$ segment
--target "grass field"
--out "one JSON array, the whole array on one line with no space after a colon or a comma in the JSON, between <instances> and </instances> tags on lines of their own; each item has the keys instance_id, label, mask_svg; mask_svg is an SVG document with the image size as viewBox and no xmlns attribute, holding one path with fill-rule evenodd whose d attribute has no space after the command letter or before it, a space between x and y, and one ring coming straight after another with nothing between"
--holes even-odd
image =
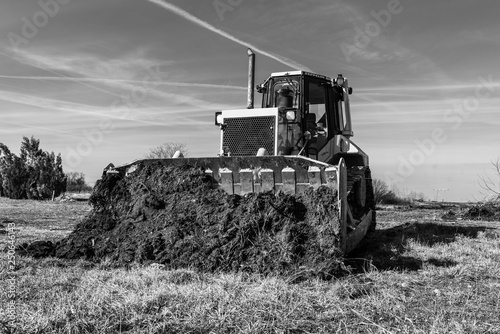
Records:
<instances>
[{"instance_id":1,"label":"grass field","mask_svg":"<svg viewBox=\"0 0 500 334\"><path fill-rule=\"evenodd\" d=\"M0 255L1 306L0 332L7 333L500 333L500 222L472 221L444 221L440 217L450 209L415 209L387 207L377 211L378 227L374 234L365 240L346 260L346 268L350 273L333 281L301 280L300 273L292 277L263 277L245 274L214 274L198 273L189 269L170 271L158 265L118 268L108 261L97 264L83 261L68 261L52 258L39 260L28 257L10 258L8 252L11 242L17 245L36 240L57 240L67 235L90 209L84 202L44 202L7 200L0 198L0 249L5 249Z\"/></svg>"}]
</instances>

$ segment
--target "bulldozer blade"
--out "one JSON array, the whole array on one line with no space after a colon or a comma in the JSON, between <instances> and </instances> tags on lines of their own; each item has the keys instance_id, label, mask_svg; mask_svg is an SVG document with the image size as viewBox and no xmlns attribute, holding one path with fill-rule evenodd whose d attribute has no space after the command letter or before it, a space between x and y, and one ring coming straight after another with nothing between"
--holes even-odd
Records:
<instances>
[{"instance_id":1,"label":"bulldozer blade","mask_svg":"<svg viewBox=\"0 0 500 334\"><path fill-rule=\"evenodd\" d=\"M163 165L200 167L204 169L206 174L210 175L214 184L230 194L244 195L249 193L270 192L277 192L281 191L288 194L300 194L312 187L316 189L323 185L334 187L338 187L338 166L332 165L301 156L251 156L247 157L220 157L198 158L156 159L147 159L137 160L123 165L117 166L113 169L104 171L104 173L119 173L124 176L128 176L150 164L159 164Z\"/></svg>"},{"instance_id":2,"label":"bulldozer blade","mask_svg":"<svg viewBox=\"0 0 500 334\"><path fill-rule=\"evenodd\" d=\"M336 166L301 156L250 156L247 157L174 158L168 159L142 159L118 166L105 169L102 174L119 174L123 177L131 177L142 169L148 166L168 166L202 168L211 179L214 187L219 187L229 194L245 195L251 193L270 192L297 195L303 194L310 189L317 189L322 186L327 186L335 191L331 201L338 206L339 248L343 254L347 254L356 247L369 230L374 227L375 215L373 201L365 199L366 193L359 194L359 191L366 191L365 182L371 183L371 177L367 166L357 170L348 169L342 157ZM359 186L360 182L364 185Z\"/></svg>"}]
</instances>

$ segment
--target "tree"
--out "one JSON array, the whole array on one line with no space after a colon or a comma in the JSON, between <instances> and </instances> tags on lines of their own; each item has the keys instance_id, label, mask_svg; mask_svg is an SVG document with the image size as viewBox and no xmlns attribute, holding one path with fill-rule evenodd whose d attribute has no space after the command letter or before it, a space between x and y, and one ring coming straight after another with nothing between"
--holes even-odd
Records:
<instances>
[{"instance_id":1,"label":"tree","mask_svg":"<svg viewBox=\"0 0 500 334\"><path fill-rule=\"evenodd\" d=\"M44 199L51 198L53 194L56 196L66 191L66 177L63 171L61 154L56 155L52 152L47 152L40 149L40 141L31 136L31 140L23 136L20 158L24 163L29 176L26 185L26 194L29 199Z\"/></svg>"},{"instance_id":2,"label":"tree","mask_svg":"<svg viewBox=\"0 0 500 334\"><path fill-rule=\"evenodd\" d=\"M63 171L61 154L55 155L54 152L47 152L40 149L40 141L31 136L31 140L24 136L21 145L20 156L18 157L10 151L6 145L0 143L0 178L2 181L2 194L7 197L15 199L21 199L25 198L34 199L44 199L51 198L53 194L57 196L66 190L66 177Z\"/></svg>"},{"instance_id":3,"label":"tree","mask_svg":"<svg viewBox=\"0 0 500 334\"><path fill-rule=\"evenodd\" d=\"M67 178L67 191L77 191L79 192L89 190L92 188L86 184L85 179L85 174L80 172L70 172L66 174Z\"/></svg>"},{"instance_id":4,"label":"tree","mask_svg":"<svg viewBox=\"0 0 500 334\"><path fill-rule=\"evenodd\" d=\"M378 204L382 203L383 199L387 196L390 191L388 186L384 181L377 179L373 179L372 183L374 192L374 199L376 204Z\"/></svg>"},{"instance_id":5,"label":"tree","mask_svg":"<svg viewBox=\"0 0 500 334\"><path fill-rule=\"evenodd\" d=\"M492 177L486 174L483 176L479 176L480 181L479 182L480 187L487 192L487 196L489 200L498 202L500 201L500 158L498 158L490 164L493 166L494 176ZM495 181L494 178L498 178L499 180Z\"/></svg>"},{"instance_id":6,"label":"tree","mask_svg":"<svg viewBox=\"0 0 500 334\"><path fill-rule=\"evenodd\" d=\"M157 147L150 149L149 153L145 155L145 158L152 159L157 159L170 158L174 155L176 151L180 151L183 155L183 156L187 156L188 152L186 144L182 143L170 142L166 142L161 145Z\"/></svg>"},{"instance_id":7,"label":"tree","mask_svg":"<svg viewBox=\"0 0 500 334\"><path fill-rule=\"evenodd\" d=\"M408 204L416 200L423 200L426 196L422 193L418 193L414 191L400 191L397 187L393 185L390 188L384 181L377 179L373 179L372 181L374 192L374 198L376 204L390 204L399 205Z\"/></svg>"},{"instance_id":8,"label":"tree","mask_svg":"<svg viewBox=\"0 0 500 334\"><path fill-rule=\"evenodd\" d=\"M412 191L409 192L406 197L411 201L425 201L425 194L421 192L417 192L412 190Z\"/></svg>"},{"instance_id":9,"label":"tree","mask_svg":"<svg viewBox=\"0 0 500 334\"><path fill-rule=\"evenodd\" d=\"M0 178L2 181L2 194L7 197L14 199L19 199L26 198L26 189L25 185L29 176L23 161L9 150L7 146L0 142Z\"/></svg>"}]
</instances>

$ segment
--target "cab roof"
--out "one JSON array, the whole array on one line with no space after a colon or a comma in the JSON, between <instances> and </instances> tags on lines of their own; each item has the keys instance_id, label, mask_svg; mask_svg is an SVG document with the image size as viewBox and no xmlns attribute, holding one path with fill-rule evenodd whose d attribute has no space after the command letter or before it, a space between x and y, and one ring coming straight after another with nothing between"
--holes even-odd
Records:
<instances>
[{"instance_id":1,"label":"cab roof","mask_svg":"<svg viewBox=\"0 0 500 334\"><path fill-rule=\"evenodd\" d=\"M271 77L290 76L302 75L306 76L310 76L319 78L331 81L332 80L330 77L314 73L305 71L295 70L297 71L279 72L275 72L271 74Z\"/></svg>"}]
</instances>

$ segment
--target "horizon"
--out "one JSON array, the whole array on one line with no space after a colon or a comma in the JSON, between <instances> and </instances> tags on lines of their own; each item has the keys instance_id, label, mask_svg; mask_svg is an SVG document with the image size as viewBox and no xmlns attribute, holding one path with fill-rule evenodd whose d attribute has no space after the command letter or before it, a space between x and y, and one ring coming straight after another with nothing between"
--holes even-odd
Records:
<instances>
[{"instance_id":1,"label":"horizon","mask_svg":"<svg viewBox=\"0 0 500 334\"><path fill-rule=\"evenodd\" d=\"M256 83L262 82L273 72L304 70L333 77L340 73L346 76L354 90L351 99L353 141L370 156L371 175L403 191L422 193L431 201L436 197L436 189L449 189L438 194L443 201L456 202L478 201L484 198L479 182L481 176L492 175L492 162L499 158L498 140L499 70L496 65L500 48L499 23L496 17L500 4L489 0L478 4L460 0L452 4L403 0L349 1L273 1L216 0L207 2L146 0L98 1L42 0L25 4L11 0L0 5L0 69L0 141L17 155L23 136L38 138L43 150L62 154L65 172L84 172L87 183L94 184L108 163L121 164L144 157L150 149L166 142L186 143L190 157L214 156L218 154L220 131L213 123L214 113L219 110L246 108L247 46L256 52Z\"/></svg>"}]
</instances>

